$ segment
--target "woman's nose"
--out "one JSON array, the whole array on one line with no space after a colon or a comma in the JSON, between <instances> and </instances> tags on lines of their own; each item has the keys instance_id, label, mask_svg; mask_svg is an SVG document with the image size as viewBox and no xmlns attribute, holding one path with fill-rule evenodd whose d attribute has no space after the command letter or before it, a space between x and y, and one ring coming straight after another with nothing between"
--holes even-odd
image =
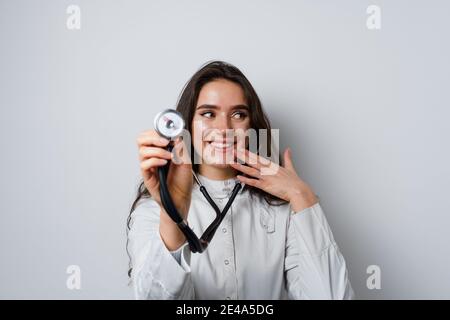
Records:
<instances>
[{"instance_id":1,"label":"woman's nose","mask_svg":"<svg viewBox=\"0 0 450 320\"><path fill-rule=\"evenodd\" d=\"M231 122L229 118L225 115L221 114L220 116L216 117L216 121L215 126L216 128L222 130L231 129Z\"/></svg>"}]
</instances>

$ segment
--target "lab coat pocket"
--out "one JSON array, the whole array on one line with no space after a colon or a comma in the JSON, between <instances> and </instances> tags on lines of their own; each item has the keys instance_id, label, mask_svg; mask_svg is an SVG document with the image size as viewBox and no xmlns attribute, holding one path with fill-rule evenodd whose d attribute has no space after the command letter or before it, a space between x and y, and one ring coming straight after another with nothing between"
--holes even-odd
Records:
<instances>
[{"instance_id":1,"label":"lab coat pocket","mask_svg":"<svg viewBox=\"0 0 450 320\"><path fill-rule=\"evenodd\" d=\"M275 216L273 210L265 206L261 206L261 208L260 213L261 211L260 220L261 226L265 229L267 233L271 233L275 232Z\"/></svg>"}]
</instances>

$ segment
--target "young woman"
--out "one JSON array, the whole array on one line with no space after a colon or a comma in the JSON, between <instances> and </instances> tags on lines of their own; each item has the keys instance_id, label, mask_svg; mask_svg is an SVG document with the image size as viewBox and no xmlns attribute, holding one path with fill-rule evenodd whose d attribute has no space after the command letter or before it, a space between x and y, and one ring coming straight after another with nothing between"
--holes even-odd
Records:
<instances>
[{"instance_id":1,"label":"young woman","mask_svg":"<svg viewBox=\"0 0 450 320\"><path fill-rule=\"evenodd\" d=\"M270 125L255 90L240 69L218 60L205 65L193 75L181 93L176 109L182 114L192 138L192 148L204 160L199 164L176 164L171 161L167 184L176 207L199 238L215 217L216 213L200 192L198 183L193 177L192 169L220 208L224 207L235 184L239 182L243 185L207 249L202 253L192 253L183 234L165 211L160 200L157 168L172 160L172 153L164 149L170 141L160 137L154 130L144 131L137 139L143 181L140 186L128 220L128 248L131 266L130 273L136 299L351 299L354 295L347 274L346 264L339 250L318 200L313 191L296 173L289 148L283 154L283 163L274 174L261 174L262 169L271 165L260 156L247 150L239 154L236 142L227 140L225 132L231 130L270 129ZM231 153L248 165L225 162L225 155Z\"/></svg>"}]
</instances>

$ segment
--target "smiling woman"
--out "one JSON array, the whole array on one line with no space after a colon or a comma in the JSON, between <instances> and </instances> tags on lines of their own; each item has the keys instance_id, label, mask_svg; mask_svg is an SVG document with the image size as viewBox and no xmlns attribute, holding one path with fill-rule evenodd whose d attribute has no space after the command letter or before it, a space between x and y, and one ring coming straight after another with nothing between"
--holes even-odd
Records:
<instances>
[{"instance_id":1,"label":"smiling woman","mask_svg":"<svg viewBox=\"0 0 450 320\"><path fill-rule=\"evenodd\" d=\"M128 219L128 249L130 257L130 274L136 298L141 299L315 299L348 299L353 297L345 262L334 239L319 202L312 189L297 175L289 148L283 153L283 165L271 174L261 174L274 163L249 150L245 139L236 139L228 133L267 129L269 149L271 141L269 120L263 111L261 103L251 84L238 68L222 61L213 61L205 65L193 75L184 88L177 104L177 111L181 114L192 137L191 162L171 163L172 154L164 148L170 143L153 130L144 131L137 139L141 169L143 179ZM174 204L184 220L194 230L203 230L214 219L215 211L202 197L200 184L206 187L221 211L230 198L234 185L240 182L246 185L239 192L220 225L220 230L203 254L193 254L177 224L172 220L162 205L157 170L168 164L167 186ZM227 163L230 156L242 163ZM195 164L194 155L202 159L201 163ZM183 141L175 141L175 148L181 145ZM193 172L199 180L193 180ZM257 151L261 143L258 139Z\"/></svg>"},{"instance_id":2,"label":"smiling woman","mask_svg":"<svg viewBox=\"0 0 450 320\"><path fill-rule=\"evenodd\" d=\"M218 79L205 84L199 94L197 105L193 119L192 139L193 139L195 151L202 154L201 158L205 163L199 167L199 173L217 180L225 180L233 177L237 174L234 169L226 164L226 154L230 155L237 147L245 148L245 145L238 146L238 142L245 143L245 140L237 139L231 134L235 131L239 131L244 132L250 128L249 108L246 104L246 101L242 87L236 83L223 79Z\"/></svg>"}]
</instances>

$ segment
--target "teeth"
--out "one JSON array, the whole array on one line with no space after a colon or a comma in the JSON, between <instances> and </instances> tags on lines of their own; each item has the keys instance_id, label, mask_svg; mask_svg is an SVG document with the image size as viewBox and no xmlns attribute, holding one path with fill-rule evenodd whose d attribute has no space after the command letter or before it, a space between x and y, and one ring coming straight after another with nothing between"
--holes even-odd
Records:
<instances>
[{"instance_id":1,"label":"teeth","mask_svg":"<svg viewBox=\"0 0 450 320\"><path fill-rule=\"evenodd\" d=\"M224 143L214 142L209 143L214 147L217 148L228 148L233 146L233 143Z\"/></svg>"}]
</instances>

